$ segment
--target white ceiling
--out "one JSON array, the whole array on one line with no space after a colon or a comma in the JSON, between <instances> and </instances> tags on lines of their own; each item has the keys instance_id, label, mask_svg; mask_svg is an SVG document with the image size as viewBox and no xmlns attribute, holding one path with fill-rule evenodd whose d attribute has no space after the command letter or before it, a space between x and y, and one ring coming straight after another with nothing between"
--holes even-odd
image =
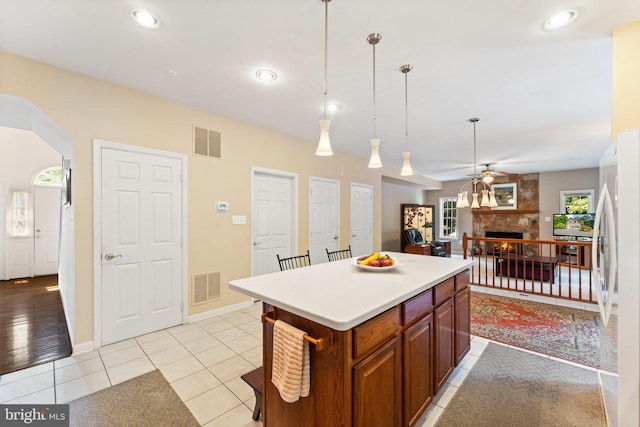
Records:
<instances>
[{"instance_id":1,"label":"white ceiling","mask_svg":"<svg viewBox=\"0 0 640 427\"><path fill-rule=\"evenodd\" d=\"M331 140L333 148L359 156L367 163L372 135L372 49L365 39L370 32L382 33L382 40L376 48L377 70L377 127L383 163L400 167L405 138L404 77L398 68L407 62L414 67L408 76L409 98L409 144L414 172L440 180L460 179L473 172L473 128L466 120L477 116L478 163L493 162L497 170L519 173L595 167L611 136L611 74L613 29L640 20L640 0L334 0L329 3L328 100L343 105L341 112L331 114ZM318 120L322 118L324 35L324 2L315 0L0 0L0 49L304 139L315 145L319 136ZM542 22L555 11L577 7L582 14L572 25L553 32L542 30ZM146 7L158 16L162 24L156 29L140 28L128 15L133 7ZM253 75L260 68L274 69L280 77L273 83L260 83Z\"/></svg>"}]
</instances>

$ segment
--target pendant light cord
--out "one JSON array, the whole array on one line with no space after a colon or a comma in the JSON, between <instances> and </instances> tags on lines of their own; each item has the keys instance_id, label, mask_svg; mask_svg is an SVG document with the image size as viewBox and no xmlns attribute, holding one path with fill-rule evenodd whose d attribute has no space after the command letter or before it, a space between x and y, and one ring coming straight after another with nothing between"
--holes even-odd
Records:
<instances>
[{"instance_id":1,"label":"pendant light cord","mask_svg":"<svg viewBox=\"0 0 640 427\"><path fill-rule=\"evenodd\" d=\"M404 72L405 82L405 151L408 151L408 99L408 93L407 76L408 72Z\"/></svg>"},{"instance_id":2,"label":"pendant light cord","mask_svg":"<svg viewBox=\"0 0 640 427\"><path fill-rule=\"evenodd\" d=\"M328 4L330 0L323 0L325 3L325 36L324 43L325 41L324 64L324 90L323 94L324 98L323 119L326 119L327 101L327 80L328 46Z\"/></svg>"},{"instance_id":3,"label":"pendant light cord","mask_svg":"<svg viewBox=\"0 0 640 427\"><path fill-rule=\"evenodd\" d=\"M375 140L376 138L376 84L376 70L375 49L376 45L374 42L373 47L373 131L374 129L373 136Z\"/></svg>"}]
</instances>

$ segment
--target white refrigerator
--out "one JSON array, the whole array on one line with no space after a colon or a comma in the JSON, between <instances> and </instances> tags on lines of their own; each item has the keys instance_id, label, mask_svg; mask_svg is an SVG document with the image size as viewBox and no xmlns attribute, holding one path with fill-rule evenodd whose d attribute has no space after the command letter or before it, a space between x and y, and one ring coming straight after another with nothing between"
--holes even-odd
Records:
<instances>
[{"instance_id":1,"label":"white refrigerator","mask_svg":"<svg viewBox=\"0 0 640 427\"><path fill-rule=\"evenodd\" d=\"M600 193L596 215L592 253L592 264L600 313L601 341L601 360L607 371L617 372L618 376L601 375L606 409L610 426L640 426L640 129L620 133L600 161Z\"/></svg>"}]
</instances>

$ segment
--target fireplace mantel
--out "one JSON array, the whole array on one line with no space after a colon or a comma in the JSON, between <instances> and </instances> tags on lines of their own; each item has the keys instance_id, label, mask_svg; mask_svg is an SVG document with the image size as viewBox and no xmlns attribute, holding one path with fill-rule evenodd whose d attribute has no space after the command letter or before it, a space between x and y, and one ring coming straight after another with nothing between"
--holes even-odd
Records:
<instances>
[{"instance_id":1,"label":"fireplace mantel","mask_svg":"<svg viewBox=\"0 0 640 427\"><path fill-rule=\"evenodd\" d=\"M532 214L539 213L539 210L531 209L524 209L504 210L500 209L496 210L482 209L476 209L472 210L473 215L478 214Z\"/></svg>"}]
</instances>

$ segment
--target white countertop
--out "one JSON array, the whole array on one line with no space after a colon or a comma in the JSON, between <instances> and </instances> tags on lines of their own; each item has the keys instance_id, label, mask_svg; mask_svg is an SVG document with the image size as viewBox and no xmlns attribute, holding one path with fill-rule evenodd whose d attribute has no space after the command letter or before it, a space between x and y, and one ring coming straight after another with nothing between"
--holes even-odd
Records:
<instances>
[{"instance_id":1,"label":"white countertop","mask_svg":"<svg viewBox=\"0 0 640 427\"><path fill-rule=\"evenodd\" d=\"M230 281L229 288L253 297L290 312L336 330L343 331L348 330L361 323L467 269L473 264L471 260L457 259L388 252L384 252L397 259L399 265L394 269L384 272L371 272L363 270L354 265L355 258L339 261L329 262L287 271L273 273Z\"/></svg>"}]
</instances>

